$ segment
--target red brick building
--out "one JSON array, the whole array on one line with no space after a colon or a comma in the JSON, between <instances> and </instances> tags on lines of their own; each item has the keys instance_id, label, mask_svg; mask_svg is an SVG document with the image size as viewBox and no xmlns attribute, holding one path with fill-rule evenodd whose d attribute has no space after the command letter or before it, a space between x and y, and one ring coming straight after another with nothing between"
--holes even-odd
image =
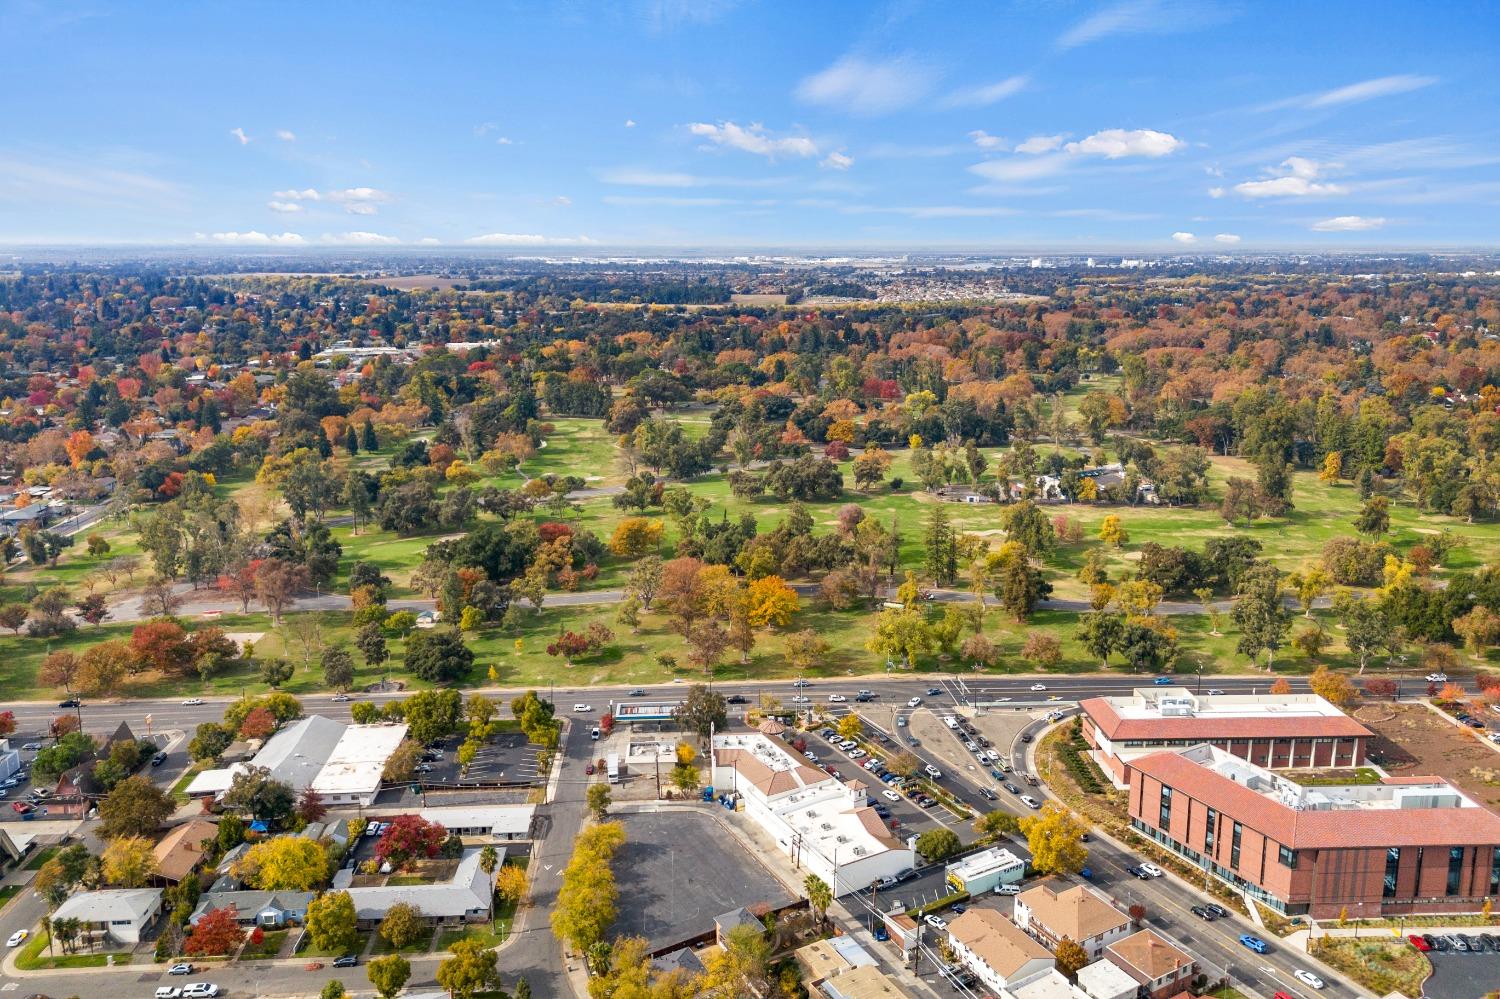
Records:
<instances>
[{"instance_id":1,"label":"red brick building","mask_svg":"<svg viewBox=\"0 0 1500 999\"><path fill-rule=\"evenodd\" d=\"M1131 760L1151 752L1181 749L1205 743L1262 767L1273 769L1354 767L1363 764L1372 732L1329 702L1313 694L1259 695L1198 695L1180 686L1138 688L1129 696L1089 698L1080 702L1082 735L1094 750L1093 756L1121 788L1128 784Z\"/></svg>"},{"instance_id":2,"label":"red brick building","mask_svg":"<svg viewBox=\"0 0 1500 999\"><path fill-rule=\"evenodd\" d=\"M1214 747L1198 746L1187 750L1146 755L1131 761L1128 810L1134 828L1168 849L1281 912L1333 919L1346 909L1350 917L1478 911L1486 899L1500 896L1500 818L1437 777L1391 778L1374 785L1302 786Z\"/></svg>"}]
</instances>

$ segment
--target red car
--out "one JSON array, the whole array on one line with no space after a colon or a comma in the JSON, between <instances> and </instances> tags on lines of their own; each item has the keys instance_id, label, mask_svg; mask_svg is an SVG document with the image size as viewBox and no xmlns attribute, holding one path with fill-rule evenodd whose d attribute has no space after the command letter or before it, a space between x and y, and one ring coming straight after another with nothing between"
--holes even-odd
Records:
<instances>
[{"instance_id":1,"label":"red car","mask_svg":"<svg viewBox=\"0 0 1500 999\"><path fill-rule=\"evenodd\" d=\"M12 805L13 810L19 814L27 814L34 811L34 806L26 802L14 802Z\"/></svg>"},{"instance_id":2,"label":"red car","mask_svg":"<svg viewBox=\"0 0 1500 999\"><path fill-rule=\"evenodd\" d=\"M1273 999L1293 999L1293 997L1284 992L1279 991L1273 994Z\"/></svg>"},{"instance_id":3,"label":"red car","mask_svg":"<svg viewBox=\"0 0 1500 999\"><path fill-rule=\"evenodd\" d=\"M1431 950L1431 946L1419 935L1412 934L1407 937L1412 946L1421 952L1427 952Z\"/></svg>"},{"instance_id":4,"label":"red car","mask_svg":"<svg viewBox=\"0 0 1500 999\"><path fill-rule=\"evenodd\" d=\"M593 775L595 772L595 766L591 763L586 766L586 775Z\"/></svg>"}]
</instances>

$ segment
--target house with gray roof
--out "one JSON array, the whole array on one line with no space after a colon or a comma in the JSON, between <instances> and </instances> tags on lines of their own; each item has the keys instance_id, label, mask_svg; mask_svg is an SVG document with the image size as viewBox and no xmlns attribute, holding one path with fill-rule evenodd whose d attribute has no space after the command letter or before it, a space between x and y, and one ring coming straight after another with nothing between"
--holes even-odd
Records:
<instances>
[{"instance_id":1,"label":"house with gray roof","mask_svg":"<svg viewBox=\"0 0 1500 999\"><path fill-rule=\"evenodd\" d=\"M52 919L79 919L87 933L99 933L119 944L132 945L140 943L162 912L162 890L158 888L143 889L111 889L80 893L69 897L52 915Z\"/></svg>"},{"instance_id":2,"label":"house with gray roof","mask_svg":"<svg viewBox=\"0 0 1500 999\"><path fill-rule=\"evenodd\" d=\"M188 921L193 926L210 910L226 907L234 908L238 924L244 926L258 926L270 929L305 923L307 908L316 892L237 890L233 891L210 891L203 894Z\"/></svg>"},{"instance_id":3,"label":"house with gray roof","mask_svg":"<svg viewBox=\"0 0 1500 999\"><path fill-rule=\"evenodd\" d=\"M493 888L491 878L480 866L481 849L470 849L463 854L449 880L444 882L408 885L355 886L355 871L343 868L334 877L333 888L347 890L355 906L359 927L368 929L379 923L394 904L404 903L418 907L427 923L439 925L481 921L488 919ZM497 870L504 860L504 849L498 849Z\"/></svg>"}]
</instances>

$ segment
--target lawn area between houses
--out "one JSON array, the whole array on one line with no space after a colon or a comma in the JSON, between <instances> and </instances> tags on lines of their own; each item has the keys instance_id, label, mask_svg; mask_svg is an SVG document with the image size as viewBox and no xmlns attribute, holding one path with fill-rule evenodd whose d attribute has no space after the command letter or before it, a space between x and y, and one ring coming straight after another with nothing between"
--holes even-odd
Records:
<instances>
[{"instance_id":1,"label":"lawn area between houses","mask_svg":"<svg viewBox=\"0 0 1500 999\"><path fill-rule=\"evenodd\" d=\"M1426 957L1404 940L1392 940L1337 938L1321 938L1313 942L1312 954L1367 988L1373 995L1385 995L1397 990L1408 997L1422 995L1422 985L1432 972L1432 966Z\"/></svg>"},{"instance_id":2,"label":"lawn area between houses","mask_svg":"<svg viewBox=\"0 0 1500 999\"><path fill-rule=\"evenodd\" d=\"M332 950L316 947L310 934L304 931L299 939L295 955L300 958L336 958L349 953L362 954L365 950L370 938L372 931L362 931L358 933L358 942L353 948Z\"/></svg>"},{"instance_id":3,"label":"lawn area between houses","mask_svg":"<svg viewBox=\"0 0 1500 999\"><path fill-rule=\"evenodd\" d=\"M16 965L19 969L28 971L73 968L103 967L107 965L111 956L115 957L117 962L129 962L130 952L93 952L66 954L57 953L51 956L46 953L49 937L46 931L41 931L31 938L16 958Z\"/></svg>"},{"instance_id":4,"label":"lawn area between houses","mask_svg":"<svg viewBox=\"0 0 1500 999\"><path fill-rule=\"evenodd\" d=\"M377 931L373 935L373 945L371 955L380 955L396 953L405 954L412 954L423 953L429 950L432 943L434 928L426 927L415 942L399 949L394 947L382 936ZM420 880L415 883L426 883Z\"/></svg>"},{"instance_id":5,"label":"lawn area between houses","mask_svg":"<svg viewBox=\"0 0 1500 999\"><path fill-rule=\"evenodd\" d=\"M484 948L496 947L505 941L511 933L518 908L517 903L507 900L499 900L495 907L493 920L486 923L475 923L461 929L444 929L438 939L437 949L450 952L454 944L463 939L472 939L480 942ZM503 866L516 866L526 870L530 857L517 857L506 861Z\"/></svg>"},{"instance_id":6,"label":"lawn area between houses","mask_svg":"<svg viewBox=\"0 0 1500 999\"><path fill-rule=\"evenodd\" d=\"M37 871L59 851L60 847L54 846L49 846L35 852L25 861L24 870Z\"/></svg>"},{"instance_id":7,"label":"lawn area between houses","mask_svg":"<svg viewBox=\"0 0 1500 999\"><path fill-rule=\"evenodd\" d=\"M239 956L241 960L262 959L274 958L279 954L280 950L288 935L289 930L282 929L278 930L265 931L263 939L260 944L254 944L247 940Z\"/></svg>"}]
</instances>

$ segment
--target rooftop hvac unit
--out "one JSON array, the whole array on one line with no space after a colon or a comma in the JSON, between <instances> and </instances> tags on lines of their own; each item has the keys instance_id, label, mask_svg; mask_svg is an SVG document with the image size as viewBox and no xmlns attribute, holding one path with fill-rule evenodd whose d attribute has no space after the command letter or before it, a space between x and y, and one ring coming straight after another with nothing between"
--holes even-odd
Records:
<instances>
[{"instance_id":1,"label":"rooftop hvac unit","mask_svg":"<svg viewBox=\"0 0 1500 999\"><path fill-rule=\"evenodd\" d=\"M866 852L865 848L860 846L856 846L853 850L854 856L863 856Z\"/></svg>"},{"instance_id":2,"label":"rooftop hvac unit","mask_svg":"<svg viewBox=\"0 0 1500 999\"><path fill-rule=\"evenodd\" d=\"M833 828L832 824L825 822L820 824L820 828L824 831L831 831Z\"/></svg>"},{"instance_id":3,"label":"rooftop hvac unit","mask_svg":"<svg viewBox=\"0 0 1500 999\"><path fill-rule=\"evenodd\" d=\"M839 844L844 844L848 843L848 838L842 835L836 836L836 842Z\"/></svg>"}]
</instances>

